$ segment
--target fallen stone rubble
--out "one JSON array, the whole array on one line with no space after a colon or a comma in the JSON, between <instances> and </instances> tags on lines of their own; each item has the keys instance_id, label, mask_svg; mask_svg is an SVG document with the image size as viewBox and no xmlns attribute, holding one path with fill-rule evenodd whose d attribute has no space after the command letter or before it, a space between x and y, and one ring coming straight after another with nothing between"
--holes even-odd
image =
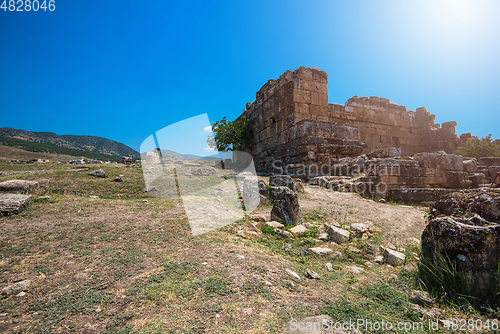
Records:
<instances>
[{"instance_id":1,"label":"fallen stone rubble","mask_svg":"<svg viewBox=\"0 0 500 334\"><path fill-rule=\"evenodd\" d=\"M434 262L441 256L453 262L459 272L463 272L468 279L469 293L474 296L481 297L488 293L488 287L492 284L498 284L497 270L500 259L500 189L479 189L477 190L467 190L448 194L432 205L430 212L433 218L428 224L422 234L422 253L424 260Z\"/></svg>"},{"instance_id":2,"label":"fallen stone rubble","mask_svg":"<svg viewBox=\"0 0 500 334\"><path fill-rule=\"evenodd\" d=\"M355 192L365 195L381 197L396 201L401 201L413 203L432 202L439 200L443 196L458 189L475 188L488 185L490 180L500 169L500 158L465 158L459 155L448 154L443 151L432 153L418 153L411 157L402 157L400 148L388 148L379 150L353 158L346 157L338 160L329 170L331 175L323 175L310 178L308 184L321 186L336 191Z\"/></svg>"}]
</instances>

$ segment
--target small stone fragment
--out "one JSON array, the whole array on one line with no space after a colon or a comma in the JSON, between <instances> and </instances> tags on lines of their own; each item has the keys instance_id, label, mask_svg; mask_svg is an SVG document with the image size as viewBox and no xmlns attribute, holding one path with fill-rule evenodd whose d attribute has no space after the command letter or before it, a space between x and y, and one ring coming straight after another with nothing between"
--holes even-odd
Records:
<instances>
[{"instance_id":1,"label":"small stone fragment","mask_svg":"<svg viewBox=\"0 0 500 334\"><path fill-rule=\"evenodd\" d=\"M296 273L288 269L285 269L285 272L290 276L298 280L300 280L300 276Z\"/></svg>"},{"instance_id":2,"label":"small stone fragment","mask_svg":"<svg viewBox=\"0 0 500 334\"><path fill-rule=\"evenodd\" d=\"M321 277L315 272L311 270L307 269L306 272L306 277L310 278L311 279L321 279Z\"/></svg>"},{"instance_id":3,"label":"small stone fragment","mask_svg":"<svg viewBox=\"0 0 500 334\"><path fill-rule=\"evenodd\" d=\"M5 287L1 290L1 294L4 295L10 295L15 293L24 291L28 290L29 286L30 286L31 282L30 280L24 280L19 282L18 282L6 287Z\"/></svg>"}]
</instances>

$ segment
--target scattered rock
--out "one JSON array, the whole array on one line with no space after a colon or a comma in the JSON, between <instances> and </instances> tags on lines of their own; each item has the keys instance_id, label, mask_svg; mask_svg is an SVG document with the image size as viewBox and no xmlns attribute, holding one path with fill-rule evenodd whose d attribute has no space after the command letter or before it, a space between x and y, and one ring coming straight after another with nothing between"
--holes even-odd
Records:
<instances>
[{"instance_id":1,"label":"scattered rock","mask_svg":"<svg viewBox=\"0 0 500 334\"><path fill-rule=\"evenodd\" d=\"M393 266L397 266L402 265L405 263L405 254L401 253L397 251L386 248L383 253L384 258L387 263Z\"/></svg>"},{"instance_id":2,"label":"scattered rock","mask_svg":"<svg viewBox=\"0 0 500 334\"><path fill-rule=\"evenodd\" d=\"M5 215L12 214L18 214L30 205L32 204L32 195L16 194L0 193L0 213Z\"/></svg>"},{"instance_id":3,"label":"scattered rock","mask_svg":"<svg viewBox=\"0 0 500 334\"><path fill-rule=\"evenodd\" d=\"M340 228L334 226L330 226L327 231L328 234L331 240L335 242L340 244L341 243L348 242L350 238L350 232Z\"/></svg>"},{"instance_id":4,"label":"scattered rock","mask_svg":"<svg viewBox=\"0 0 500 334\"><path fill-rule=\"evenodd\" d=\"M268 226L269 227L283 229L284 227L284 225L276 221L271 221L269 222L265 222L265 226Z\"/></svg>"},{"instance_id":5,"label":"scattered rock","mask_svg":"<svg viewBox=\"0 0 500 334\"><path fill-rule=\"evenodd\" d=\"M350 230L354 232L355 234L360 235L368 231L368 227L365 224L361 223L354 223L350 225Z\"/></svg>"},{"instance_id":6,"label":"scattered rock","mask_svg":"<svg viewBox=\"0 0 500 334\"><path fill-rule=\"evenodd\" d=\"M77 280L81 280L84 281L88 279L88 274L86 273L80 272L82 273L79 273L75 274L74 278Z\"/></svg>"},{"instance_id":7,"label":"scattered rock","mask_svg":"<svg viewBox=\"0 0 500 334\"><path fill-rule=\"evenodd\" d=\"M377 256L374 258L374 262L378 264L383 264L384 262L384 257L382 256Z\"/></svg>"},{"instance_id":8,"label":"scattered rock","mask_svg":"<svg viewBox=\"0 0 500 334\"><path fill-rule=\"evenodd\" d=\"M353 253L358 255L361 254L362 251L359 249L355 247L350 245L349 247L348 245L348 250Z\"/></svg>"},{"instance_id":9,"label":"scattered rock","mask_svg":"<svg viewBox=\"0 0 500 334\"><path fill-rule=\"evenodd\" d=\"M94 195L90 195L92 196L89 196L89 198L98 199L99 197Z\"/></svg>"},{"instance_id":10,"label":"scattered rock","mask_svg":"<svg viewBox=\"0 0 500 334\"><path fill-rule=\"evenodd\" d=\"M327 233L320 233L318 237L319 240L324 241L328 241L329 239L329 237Z\"/></svg>"},{"instance_id":11,"label":"scattered rock","mask_svg":"<svg viewBox=\"0 0 500 334\"><path fill-rule=\"evenodd\" d=\"M302 225L298 225L290 229L290 232L295 234L299 234L304 232L308 230L307 229L305 226Z\"/></svg>"},{"instance_id":12,"label":"scattered rock","mask_svg":"<svg viewBox=\"0 0 500 334\"><path fill-rule=\"evenodd\" d=\"M414 237L410 237L409 239L408 237L408 243L411 245L418 246L420 245L420 241L419 239Z\"/></svg>"},{"instance_id":13,"label":"scattered rock","mask_svg":"<svg viewBox=\"0 0 500 334\"><path fill-rule=\"evenodd\" d=\"M315 272L311 270L307 269L306 272L306 277L312 279L321 279L320 275L319 275Z\"/></svg>"},{"instance_id":14,"label":"scattered rock","mask_svg":"<svg viewBox=\"0 0 500 334\"><path fill-rule=\"evenodd\" d=\"M5 287L1 290L1 294L4 295L10 295L15 293L24 291L28 290L29 286L30 286L31 282L30 280L24 280L19 282L18 282L6 287Z\"/></svg>"},{"instance_id":15,"label":"scattered rock","mask_svg":"<svg viewBox=\"0 0 500 334\"><path fill-rule=\"evenodd\" d=\"M331 271L333 270L333 266L332 264L328 262L329 263L325 263L324 267L326 270Z\"/></svg>"},{"instance_id":16,"label":"scattered rock","mask_svg":"<svg viewBox=\"0 0 500 334\"><path fill-rule=\"evenodd\" d=\"M414 304L418 304L418 305L427 307L433 305L434 301L426 291L423 291L413 290L410 295L410 299Z\"/></svg>"},{"instance_id":17,"label":"scattered rock","mask_svg":"<svg viewBox=\"0 0 500 334\"><path fill-rule=\"evenodd\" d=\"M298 280L300 280L300 276L296 273L288 269L285 269L285 272L290 276Z\"/></svg>"},{"instance_id":18,"label":"scattered rock","mask_svg":"<svg viewBox=\"0 0 500 334\"><path fill-rule=\"evenodd\" d=\"M51 198L51 196L41 196L36 198L39 200L50 200Z\"/></svg>"},{"instance_id":19,"label":"scattered rock","mask_svg":"<svg viewBox=\"0 0 500 334\"><path fill-rule=\"evenodd\" d=\"M339 251L335 251L332 256L332 259L335 260L339 260L343 258L343 254Z\"/></svg>"},{"instance_id":20,"label":"scattered rock","mask_svg":"<svg viewBox=\"0 0 500 334\"><path fill-rule=\"evenodd\" d=\"M255 221L262 222L266 222L266 217L263 215L256 214L252 215L249 215L249 218Z\"/></svg>"},{"instance_id":21,"label":"scattered rock","mask_svg":"<svg viewBox=\"0 0 500 334\"><path fill-rule=\"evenodd\" d=\"M373 244L368 244L367 247L367 253L373 255L377 254L378 250L378 246Z\"/></svg>"},{"instance_id":22,"label":"scattered rock","mask_svg":"<svg viewBox=\"0 0 500 334\"><path fill-rule=\"evenodd\" d=\"M382 198L381 199L380 198L378 202L384 204L386 203L386 200Z\"/></svg>"},{"instance_id":23,"label":"scattered rock","mask_svg":"<svg viewBox=\"0 0 500 334\"><path fill-rule=\"evenodd\" d=\"M391 274L390 276L389 274L388 281L391 282L397 282L398 280L398 276L395 274Z\"/></svg>"},{"instance_id":24,"label":"scattered rock","mask_svg":"<svg viewBox=\"0 0 500 334\"><path fill-rule=\"evenodd\" d=\"M149 193L150 192L158 191L156 190L158 189L154 186L149 186L145 188L144 191Z\"/></svg>"},{"instance_id":25,"label":"scattered rock","mask_svg":"<svg viewBox=\"0 0 500 334\"><path fill-rule=\"evenodd\" d=\"M89 173L89 175L98 177L103 178L107 177L106 176L105 171L103 169L100 169L93 171Z\"/></svg>"},{"instance_id":26,"label":"scattered rock","mask_svg":"<svg viewBox=\"0 0 500 334\"><path fill-rule=\"evenodd\" d=\"M16 293L15 297L25 297L26 295L26 293L25 292L21 292L17 294Z\"/></svg>"},{"instance_id":27,"label":"scattered rock","mask_svg":"<svg viewBox=\"0 0 500 334\"><path fill-rule=\"evenodd\" d=\"M320 255L320 256L327 255L333 252L330 248L316 247L312 248L309 248L309 251L313 253L313 254Z\"/></svg>"},{"instance_id":28,"label":"scattered rock","mask_svg":"<svg viewBox=\"0 0 500 334\"><path fill-rule=\"evenodd\" d=\"M285 231L279 228L274 228L274 230L273 230L275 234L282 237L286 237L293 238L293 234L287 231Z\"/></svg>"},{"instance_id":29,"label":"scattered rock","mask_svg":"<svg viewBox=\"0 0 500 334\"><path fill-rule=\"evenodd\" d=\"M347 270L352 272L356 274L359 274L363 272L365 270L356 266L350 266L345 268L347 269Z\"/></svg>"},{"instance_id":30,"label":"scattered rock","mask_svg":"<svg viewBox=\"0 0 500 334\"><path fill-rule=\"evenodd\" d=\"M123 175L119 175L115 177L114 182L123 182Z\"/></svg>"}]
</instances>

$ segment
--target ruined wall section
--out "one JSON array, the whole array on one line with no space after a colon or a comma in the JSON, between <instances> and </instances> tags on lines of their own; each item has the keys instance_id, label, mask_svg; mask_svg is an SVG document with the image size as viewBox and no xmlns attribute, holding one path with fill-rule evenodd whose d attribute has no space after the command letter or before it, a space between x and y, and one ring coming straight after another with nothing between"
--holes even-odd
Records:
<instances>
[{"instance_id":1,"label":"ruined wall section","mask_svg":"<svg viewBox=\"0 0 500 334\"><path fill-rule=\"evenodd\" d=\"M363 143L359 139L358 128L333 124L328 116L328 97L327 76L326 72L302 67L292 72L288 70L276 80L269 80L256 94L255 102L247 104L247 108L243 115L253 121L254 127L254 148L252 153L257 168L270 170L275 160L280 160L283 165L305 163L309 164L326 163L338 156L343 155L352 156L362 153Z\"/></svg>"},{"instance_id":2,"label":"ruined wall section","mask_svg":"<svg viewBox=\"0 0 500 334\"><path fill-rule=\"evenodd\" d=\"M434 123L435 116L422 107L413 112L384 98L374 97L352 97L343 105L328 103L328 79L327 72L301 67L294 71L287 71L276 80L270 80L257 92L255 101L247 104L247 108L243 115L254 121L254 148L252 153L257 168L269 169L274 160L282 160L283 164L305 163L310 164L324 164L341 157L354 156L384 148L393 147L401 148L403 156L410 156L419 152L432 152L443 150L450 153L459 146L460 140L455 134L455 122L443 123L443 127Z\"/></svg>"}]
</instances>

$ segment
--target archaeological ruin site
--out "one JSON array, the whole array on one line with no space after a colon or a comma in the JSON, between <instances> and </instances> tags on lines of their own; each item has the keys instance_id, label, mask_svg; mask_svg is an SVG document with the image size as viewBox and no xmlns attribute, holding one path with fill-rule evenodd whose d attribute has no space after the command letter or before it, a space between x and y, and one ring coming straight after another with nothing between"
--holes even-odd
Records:
<instances>
[{"instance_id":1,"label":"archaeological ruin site","mask_svg":"<svg viewBox=\"0 0 500 334\"><path fill-rule=\"evenodd\" d=\"M256 99L247 105L242 115L251 120L254 134L254 145L251 153L257 170L261 173L283 173L309 179L315 176L321 176L320 180L313 181L337 190L355 187L362 183L364 191L372 186L383 183L387 188L369 191L384 193L393 188L471 188L486 183L500 170L500 158L469 159L451 153L472 137L469 132L458 137L455 132L456 121L435 124L435 116L422 107L411 111L384 98L374 97L352 97L344 105L328 103L328 81L326 72L315 69L301 67L293 71L286 71L277 80L271 79L256 93ZM353 171L365 173L360 177L348 182L337 176L353 176Z\"/></svg>"}]
</instances>

